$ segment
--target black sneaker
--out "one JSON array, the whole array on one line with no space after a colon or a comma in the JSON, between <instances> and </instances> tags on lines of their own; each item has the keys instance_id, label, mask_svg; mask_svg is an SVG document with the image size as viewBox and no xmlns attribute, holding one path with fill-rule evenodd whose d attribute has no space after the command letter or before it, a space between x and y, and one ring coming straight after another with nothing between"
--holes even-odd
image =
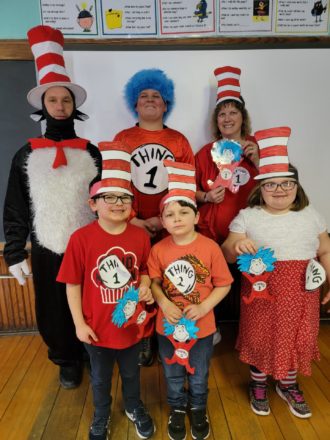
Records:
<instances>
[{"instance_id":1,"label":"black sneaker","mask_svg":"<svg viewBox=\"0 0 330 440\"><path fill-rule=\"evenodd\" d=\"M94 416L92 424L90 428L89 435L89 440L107 440L110 433L109 422L110 424L110 416L109 418L99 417Z\"/></svg>"},{"instance_id":2,"label":"black sneaker","mask_svg":"<svg viewBox=\"0 0 330 440\"><path fill-rule=\"evenodd\" d=\"M147 439L151 437L156 430L155 426L152 419L146 410L142 403L131 412L125 411L127 416L135 425L136 431L138 436L142 439Z\"/></svg>"},{"instance_id":3,"label":"black sneaker","mask_svg":"<svg viewBox=\"0 0 330 440\"><path fill-rule=\"evenodd\" d=\"M141 341L141 350L139 354L139 362L138 362L140 366L151 366L153 362L153 358L154 358L153 354L152 339L150 338L143 338Z\"/></svg>"},{"instance_id":4,"label":"black sneaker","mask_svg":"<svg viewBox=\"0 0 330 440\"><path fill-rule=\"evenodd\" d=\"M180 408L172 408L169 416L168 425L168 435L171 440L185 440L186 438L186 429L185 422L186 408L182 407L178 407Z\"/></svg>"},{"instance_id":5,"label":"black sneaker","mask_svg":"<svg viewBox=\"0 0 330 440\"><path fill-rule=\"evenodd\" d=\"M191 412L191 434L193 439L196 440L203 440L208 438L210 433L209 423L208 418L206 413L206 409L193 409L192 407Z\"/></svg>"},{"instance_id":6,"label":"black sneaker","mask_svg":"<svg viewBox=\"0 0 330 440\"><path fill-rule=\"evenodd\" d=\"M60 366L60 369L59 378L61 386L65 389L70 389L77 388L80 384L82 380L82 376L83 368L82 363L78 362L76 364L64 366Z\"/></svg>"}]
</instances>

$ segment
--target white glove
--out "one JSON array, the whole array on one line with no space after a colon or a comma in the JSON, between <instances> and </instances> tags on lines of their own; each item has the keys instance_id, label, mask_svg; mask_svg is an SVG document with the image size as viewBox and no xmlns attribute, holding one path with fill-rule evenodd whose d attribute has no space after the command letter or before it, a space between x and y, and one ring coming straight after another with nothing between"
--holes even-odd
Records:
<instances>
[{"instance_id":1,"label":"white glove","mask_svg":"<svg viewBox=\"0 0 330 440\"><path fill-rule=\"evenodd\" d=\"M28 275L31 273L30 270L27 260L24 260L14 265L8 267L10 272L16 279L20 285L24 285L26 281L23 274Z\"/></svg>"}]
</instances>

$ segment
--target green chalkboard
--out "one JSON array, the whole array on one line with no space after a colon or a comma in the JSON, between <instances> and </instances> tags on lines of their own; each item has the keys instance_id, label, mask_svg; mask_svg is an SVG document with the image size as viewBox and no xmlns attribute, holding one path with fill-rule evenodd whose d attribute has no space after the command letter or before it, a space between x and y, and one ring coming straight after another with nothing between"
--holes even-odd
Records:
<instances>
[{"instance_id":1,"label":"green chalkboard","mask_svg":"<svg viewBox=\"0 0 330 440\"><path fill-rule=\"evenodd\" d=\"M34 62L30 61L0 61L0 95L1 105L0 128L0 195L1 213L3 210L3 206L7 185L8 176L12 158L18 149L25 144L28 138L35 137L40 135L40 124L33 121L29 116L33 109L28 103L26 97L28 91L36 85ZM0 241L4 241L3 224L3 217L1 214Z\"/></svg>"}]
</instances>

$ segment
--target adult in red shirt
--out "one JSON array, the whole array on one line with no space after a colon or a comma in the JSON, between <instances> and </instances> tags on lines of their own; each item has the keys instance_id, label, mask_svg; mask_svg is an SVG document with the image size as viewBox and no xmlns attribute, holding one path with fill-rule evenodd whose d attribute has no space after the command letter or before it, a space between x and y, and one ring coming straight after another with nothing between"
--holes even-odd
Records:
<instances>
[{"instance_id":1,"label":"adult in red shirt","mask_svg":"<svg viewBox=\"0 0 330 440\"><path fill-rule=\"evenodd\" d=\"M174 103L174 82L160 69L146 69L138 72L131 77L125 87L125 97L126 103L131 112L138 118L137 124L118 133L114 139L128 145L131 149L131 169L134 199L133 206L136 216L130 221L135 225L143 228L150 235L153 244L167 235L161 223L159 216L159 203L167 191L168 185L167 173L163 164L164 159L185 163L194 164L194 155L187 139L183 134L166 126L164 122L172 110ZM140 357L140 365L151 365L153 359L150 338L142 340L142 349Z\"/></svg>"},{"instance_id":2,"label":"adult in red shirt","mask_svg":"<svg viewBox=\"0 0 330 440\"><path fill-rule=\"evenodd\" d=\"M159 218L159 205L160 201L167 191L167 174L163 164L164 159L187 163L194 164L194 155L187 139L182 133L168 127L164 123L173 108L174 102L174 82L168 78L164 72L158 69L146 69L138 72L131 77L125 87L125 97L126 103L131 112L138 118L137 124L130 128L123 130L116 135L114 140L123 142L131 148L131 168L134 198L133 208L136 214L132 223L145 229L151 237L153 242L159 241L165 234Z\"/></svg>"},{"instance_id":3,"label":"adult in red shirt","mask_svg":"<svg viewBox=\"0 0 330 440\"><path fill-rule=\"evenodd\" d=\"M239 211L247 206L247 199L255 184L253 177L258 174L259 152L255 139L250 134L251 129L249 115L244 100L240 94L240 86L239 81L240 69L228 65L215 70L215 75L218 80L217 104L213 113L212 122L215 140L227 139L239 142L243 149L243 159L240 164L248 173L249 179L244 185L240 186L238 192L234 193L221 185L214 189L210 189L209 180L215 181L219 174L219 170L211 155L212 142L202 147L195 157L197 190L196 197L199 204L200 219L198 226L199 232L215 240L220 245L228 236L230 222L235 218ZM235 280L232 290L236 290L236 284L240 278L240 274L232 265L231 270Z\"/></svg>"}]
</instances>

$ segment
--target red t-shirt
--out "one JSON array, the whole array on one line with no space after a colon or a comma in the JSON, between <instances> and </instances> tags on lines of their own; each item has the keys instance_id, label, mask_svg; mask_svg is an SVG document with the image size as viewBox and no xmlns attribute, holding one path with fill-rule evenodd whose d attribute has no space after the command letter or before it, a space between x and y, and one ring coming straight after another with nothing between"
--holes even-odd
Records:
<instances>
[{"instance_id":1,"label":"red t-shirt","mask_svg":"<svg viewBox=\"0 0 330 440\"><path fill-rule=\"evenodd\" d=\"M221 250L219 246L212 240L198 233L196 240L187 245L176 245L170 235L152 247L148 261L149 275L151 279L157 278L162 279L162 288L166 296L181 309L190 304L198 304L204 300L212 291L214 287L220 287L230 285L233 280ZM200 329L197 334L198 338L203 338L215 332L216 329L213 309L206 315L196 322L196 326ZM163 320L164 316L160 307L158 311L156 325L156 331L161 334L164 334L163 327Z\"/></svg>"},{"instance_id":2,"label":"red t-shirt","mask_svg":"<svg viewBox=\"0 0 330 440\"><path fill-rule=\"evenodd\" d=\"M254 177L259 173L252 162L244 158L240 165L246 169L250 174L250 178L248 182L240 187L238 193L233 193L226 188L224 201L218 204L212 203L204 203L199 206L200 218L198 226L198 230L203 234L215 240L220 244L226 239L229 233L229 225L241 209L246 208L248 196L256 184ZM209 143L202 148L195 156L196 170L196 178L197 190L208 192L210 188L207 182L209 180L215 181L219 173L219 171L211 156L211 149L213 143ZM247 140L256 142L253 137L247 135Z\"/></svg>"},{"instance_id":3,"label":"red t-shirt","mask_svg":"<svg viewBox=\"0 0 330 440\"><path fill-rule=\"evenodd\" d=\"M138 289L140 282L140 276L147 274L147 260L150 249L149 237L144 230L128 223L125 231L117 235L112 235L101 228L98 221L94 222L78 230L71 236L57 277L57 281L69 284L80 284L82 289L82 309L85 321L91 327L100 341L92 343L94 345L118 349L127 348L138 342L137 333L135 326L131 326L127 328L119 328L111 322L112 313L118 301L131 285Z\"/></svg>"},{"instance_id":4,"label":"red t-shirt","mask_svg":"<svg viewBox=\"0 0 330 440\"><path fill-rule=\"evenodd\" d=\"M188 141L184 135L177 131L170 128L165 128L160 130L154 131L143 129L138 126L135 126L118 133L113 140L120 141L131 147L132 158L131 159L131 168L134 198L133 208L138 218L145 219L159 215L159 205L162 198L166 193L168 188L168 175L163 164L164 159L187 163L194 165L194 155Z\"/></svg>"}]
</instances>

